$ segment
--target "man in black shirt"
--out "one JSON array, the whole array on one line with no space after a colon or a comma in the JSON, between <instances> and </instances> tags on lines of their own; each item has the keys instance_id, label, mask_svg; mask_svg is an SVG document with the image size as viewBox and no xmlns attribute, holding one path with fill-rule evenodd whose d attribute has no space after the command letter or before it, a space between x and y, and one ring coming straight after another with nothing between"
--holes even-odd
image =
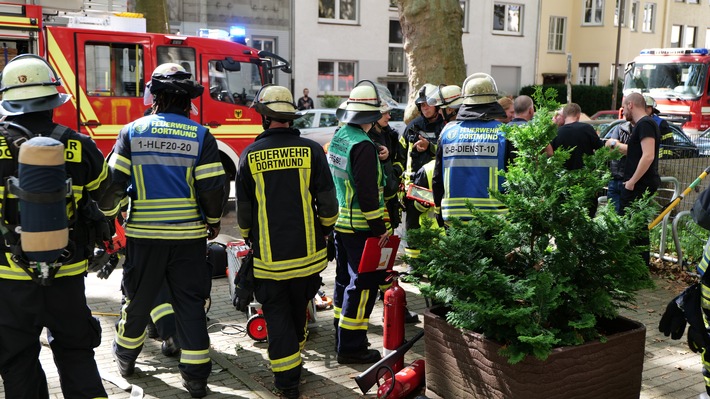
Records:
<instances>
[{"instance_id":1,"label":"man in black shirt","mask_svg":"<svg viewBox=\"0 0 710 399\"><path fill-rule=\"evenodd\" d=\"M298 99L297 108L299 110L314 109L314 104L313 99L309 97L309 90L308 88L304 88L303 93L303 97L302 97Z\"/></svg>"},{"instance_id":2,"label":"man in black shirt","mask_svg":"<svg viewBox=\"0 0 710 399\"><path fill-rule=\"evenodd\" d=\"M558 129L558 133L551 143L553 151L560 147L564 147L572 150L570 158L564 164L565 168L569 170L575 170L583 167L583 156L593 154L595 150L602 147L603 143L592 126L588 124L580 122L581 109L577 103L570 103L565 106L563 110L563 115L565 119L565 124Z\"/></svg>"},{"instance_id":3,"label":"man in black shirt","mask_svg":"<svg viewBox=\"0 0 710 399\"><path fill-rule=\"evenodd\" d=\"M660 185L660 177L658 171L658 157L660 145L660 132L658 124L646 113L646 103L643 96L638 93L632 93L625 100L623 104L623 112L626 119L632 122L634 126L627 144L614 143L610 140L605 144L609 146L615 145L626 157L623 177L624 183L620 198L620 214L624 216L626 208L633 202L641 197L647 192L654 194ZM646 246L650 246L650 239L647 230L638 244ZM642 253L643 260L648 264L651 256L646 248Z\"/></svg>"}]
</instances>

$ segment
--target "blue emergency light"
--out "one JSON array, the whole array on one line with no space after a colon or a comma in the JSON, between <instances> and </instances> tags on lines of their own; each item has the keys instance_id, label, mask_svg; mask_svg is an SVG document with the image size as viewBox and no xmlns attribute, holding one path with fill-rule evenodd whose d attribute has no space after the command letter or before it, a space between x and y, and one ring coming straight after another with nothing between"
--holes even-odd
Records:
<instances>
[{"instance_id":1,"label":"blue emergency light","mask_svg":"<svg viewBox=\"0 0 710 399\"><path fill-rule=\"evenodd\" d=\"M230 41L231 40L238 43L245 44L246 44L246 28L242 26L231 26L229 30Z\"/></svg>"},{"instance_id":2,"label":"blue emergency light","mask_svg":"<svg viewBox=\"0 0 710 399\"><path fill-rule=\"evenodd\" d=\"M707 48L652 48L641 50L640 54L643 55L708 55L710 52Z\"/></svg>"}]
</instances>

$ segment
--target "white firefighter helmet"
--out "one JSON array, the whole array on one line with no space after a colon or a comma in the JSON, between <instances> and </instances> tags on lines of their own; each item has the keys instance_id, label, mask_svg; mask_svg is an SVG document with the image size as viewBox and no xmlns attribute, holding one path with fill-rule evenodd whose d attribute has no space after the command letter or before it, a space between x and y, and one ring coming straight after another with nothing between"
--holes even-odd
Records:
<instances>
[{"instance_id":1,"label":"white firefighter helmet","mask_svg":"<svg viewBox=\"0 0 710 399\"><path fill-rule=\"evenodd\" d=\"M295 111L297 110L293 102L293 97L291 92L286 88L282 86L270 85L264 85L257 94L253 106L257 112L266 117L281 120L295 120L302 116Z\"/></svg>"},{"instance_id":2,"label":"white firefighter helmet","mask_svg":"<svg viewBox=\"0 0 710 399\"><path fill-rule=\"evenodd\" d=\"M0 79L0 92L3 98L0 102L0 111L4 114L14 115L32 112L51 110L69 101L72 96L59 92L56 87L61 86L61 81L52 67L42 58L33 54L23 54L14 58L5 66Z\"/></svg>"},{"instance_id":3,"label":"white firefighter helmet","mask_svg":"<svg viewBox=\"0 0 710 399\"><path fill-rule=\"evenodd\" d=\"M415 104L418 106L422 104L428 104L427 99L431 97L438 91L438 87L430 83L426 83L418 89L418 94L415 100Z\"/></svg>"},{"instance_id":4,"label":"white firefighter helmet","mask_svg":"<svg viewBox=\"0 0 710 399\"><path fill-rule=\"evenodd\" d=\"M352 90L347 100L341 104L336 111L336 115L339 120L344 123L363 124L374 123L382 117L381 112L382 102L376 84L369 80L360 80Z\"/></svg>"},{"instance_id":5,"label":"white firefighter helmet","mask_svg":"<svg viewBox=\"0 0 710 399\"><path fill-rule=\"evenodd\" d=\"M497 100L498 90L495 80L489 75L485 73L474 73L466 78L463 84L463 104L469 105L486 104L498 101Z\"/></svg>"},{"instance_id":6,"label":"white firefighter helmet","mask_svg":"<svg viewBox=\"0 0 710 399\"><path fill-rule=\"evenodd\" d=\"M459 108L463 101L461 88L456 85L440 85L432 95L433 96L427 98L427 103L430 105L445 108Z\"/></svg>"}]
</instances>

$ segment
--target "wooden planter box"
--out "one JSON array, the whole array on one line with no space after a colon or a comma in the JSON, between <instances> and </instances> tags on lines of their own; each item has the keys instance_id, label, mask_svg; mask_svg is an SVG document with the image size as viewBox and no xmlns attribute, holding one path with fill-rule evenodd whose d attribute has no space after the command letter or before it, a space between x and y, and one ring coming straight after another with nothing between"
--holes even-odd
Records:
<instances>
[{"instance_id":1,"label":"wooden planter box","mask_svg":"<svg viewBox=\"0 0 710 399\"><path fill-rule=\"evenodd\" d=\"M611 322L610 331L617 331L609 335L606 343L594 341L579 346L556 348L544 363L531 356L513 366L497 352L502 347L497 343L486 339L480 334L451 327L443 317L444 308L433 308L425 310L424 317L427 396L437 398L485 398L566 399L597 398L614 399L639 398L642 378L646 330L643 324L621 317Z\"/></svg>"}]
</instances>

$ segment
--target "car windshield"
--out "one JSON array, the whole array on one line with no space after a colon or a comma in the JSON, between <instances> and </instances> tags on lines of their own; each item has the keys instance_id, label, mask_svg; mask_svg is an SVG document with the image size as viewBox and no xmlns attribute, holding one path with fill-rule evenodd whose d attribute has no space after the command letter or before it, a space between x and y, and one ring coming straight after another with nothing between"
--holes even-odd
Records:
<instances>
[{"instance_id":1,"label":"car windshield","mask_svg":"<svg viewBox=\"0 0 710 399\"><path fill-rule=\"evenodd\" d=\"M314 116L312 113L305 113L304 115L299 118L295 120L293 124L293 128L298 129L310 128L313 124L313 120Z\"/></svg>"},{"instance_id":2,"label":"car windshield","mask_svg":"<svg viewBox=\"0 0 710 399\"><path fill-rule=\"evenodd\" d=\"M697 98L703 94L705 78L707 71L707 65L699 63L637 63L626 73L624 83L624 96L634 92L648 93L652 96L658 98L680 98L684 99Z\"/></svg>"}]
</instances>

